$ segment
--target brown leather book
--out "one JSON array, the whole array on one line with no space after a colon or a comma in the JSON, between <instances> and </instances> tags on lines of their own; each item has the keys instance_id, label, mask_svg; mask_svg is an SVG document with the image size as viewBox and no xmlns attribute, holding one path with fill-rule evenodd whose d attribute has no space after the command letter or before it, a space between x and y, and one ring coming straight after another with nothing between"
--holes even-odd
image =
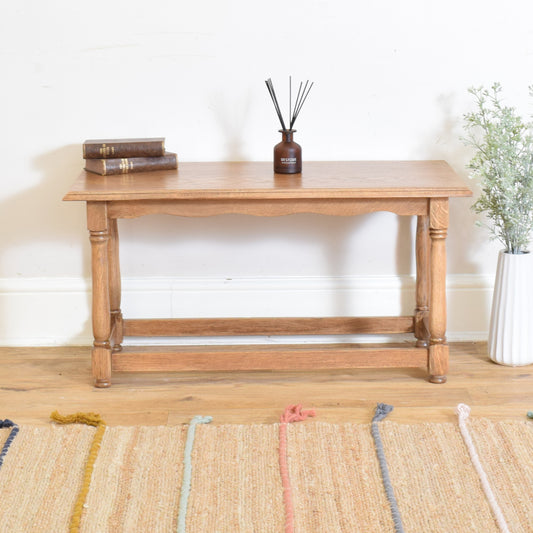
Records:
<instances>
[{"instance_id":1,"label":"brown leather book","mask_svg":"<svg viewBox=\"0 0 533 533\"><path fill-rule=\"evenodd\" d=\"M118 158L141 157L162 157L165 153L165 138L138 138L134 139L112 139L86 140L83 144L83 157L86 159L107 159Z\"/></svg>"},{"instance_id":2,"label":"brown leather book","mask_svg":"<svg viewBox=\"0 0 533 533\"><path fill-rule=\"evenodd\" d=\"M137 157L125 158L103 159L86 159L85 164L85 170L101 175L115 175L136 172L145 172L149 171L173 169L177 168L177 154L165 151L165 155L160 157Z\"/></svg>"}]
</instances>

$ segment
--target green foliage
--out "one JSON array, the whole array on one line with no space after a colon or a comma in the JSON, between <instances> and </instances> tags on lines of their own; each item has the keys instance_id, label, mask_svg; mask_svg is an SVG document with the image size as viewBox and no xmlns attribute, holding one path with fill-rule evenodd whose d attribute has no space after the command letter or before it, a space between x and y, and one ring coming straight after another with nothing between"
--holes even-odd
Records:
<instances>
[{"instance_id":1,"label":"green foliage","mask_svg":"<svg viewBox=\"0 0 533 533\"><path fill-rule=\"evenodd\" d=\"M471 177L479 179L481 194L472 207L476 213L485 213L490 223L489 227L493 236L502 242L509 253L521 253L526 251L533 227L533 149L532 122L525 123L513 107L503 106L501 99L501 85L496 83L488 90L482 87L468 89L475 99L476 110L464 116L467 135L465 142L475 148L475 154L468 166L471 172ZM530 87L530 95L533 96L533 91Z\"/></svg>"}]
</instances>

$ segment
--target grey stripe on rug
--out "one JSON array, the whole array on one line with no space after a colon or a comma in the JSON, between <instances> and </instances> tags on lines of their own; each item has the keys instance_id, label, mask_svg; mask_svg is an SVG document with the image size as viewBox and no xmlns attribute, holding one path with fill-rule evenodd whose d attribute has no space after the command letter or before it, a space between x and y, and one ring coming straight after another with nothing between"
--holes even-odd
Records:
<instances>
[{"instance_id":1,"label":"grey stripe on rug","mask_svg":"<svg viewBox=\"0 0 533 533\"><path fill-rule=\"evenodd\" d=\"M395 532L369 424L330 424L311 419L287 426L287 453L292 489L295 532ZM278 464L279 425L207 425L198 425L191 457L192 465L186 532L282 532L284 528L283 492ZM390 478L405 532L496 532L500 531L456 423L400 424L384 420L378 424ZM176 532L187 426L167 427L108 427L97 458L81 522L81 532ZM0 469L0 531L67 531L95 428L81 425L36 427L22 425ZM467 423L485 473L511 532L533 532L533 460L533 425L529 422L494 422L473 417ZM0 449L9 436L10 428L0 429Z\"/></svg>"}]
</instances>

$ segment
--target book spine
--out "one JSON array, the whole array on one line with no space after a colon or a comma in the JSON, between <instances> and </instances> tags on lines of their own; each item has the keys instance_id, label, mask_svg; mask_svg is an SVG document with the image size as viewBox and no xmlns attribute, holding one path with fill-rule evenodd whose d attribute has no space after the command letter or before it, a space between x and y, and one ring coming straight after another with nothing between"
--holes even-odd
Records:
<instances>
[{"instance_id":1,"label":"book spine","mask_svg":"<svg viewBox=\"0 0 533 533\"><path fill-rule=\"evenodd\" d=\"M155 140L146 140L134 142L120 142L120 141L85 143L83 145L83 155L84 159L110 159L119 158L142 157L162 157L165 153L165 144L164 139L159 139Z\"/></svg>"},{"instance_id":2,"label":"book spine","mask_svg":"<svg viewBox=\"0 0 533 533\"><path fill-rule=\"evenodd\" d=\"M177 168L177 155L174 153L166 152L164 156L158 157L115 158L113 159L87 159L85 163L85 168L87 171L106 176L123 174L137 172L145 172L159 170L168 170Z\"/></svg>"}]
</instances>

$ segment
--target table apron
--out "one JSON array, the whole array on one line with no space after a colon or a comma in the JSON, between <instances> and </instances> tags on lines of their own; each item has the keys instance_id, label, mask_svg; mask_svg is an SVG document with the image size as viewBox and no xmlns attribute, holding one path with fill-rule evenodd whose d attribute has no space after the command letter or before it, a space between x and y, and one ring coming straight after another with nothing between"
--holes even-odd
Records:
<instances>
[{"instance_id":1,"label":"table apron","mask_svg":"<svg viewBox=\"0 0 533 533\"><path fill-rule=\"evenodd\" d=\"M107 216L112 219L125 218L134 218L152 214L165 214L179 216L202 217L226 214L239 214L261 216L277 216L304 213L338 216L351 216L380 211L386 211L401 215L429 215L429 198L341 198L319 199L311 198L289 199L179 199L112 200L107 202Z\"/></svg>"}]
</instances>

